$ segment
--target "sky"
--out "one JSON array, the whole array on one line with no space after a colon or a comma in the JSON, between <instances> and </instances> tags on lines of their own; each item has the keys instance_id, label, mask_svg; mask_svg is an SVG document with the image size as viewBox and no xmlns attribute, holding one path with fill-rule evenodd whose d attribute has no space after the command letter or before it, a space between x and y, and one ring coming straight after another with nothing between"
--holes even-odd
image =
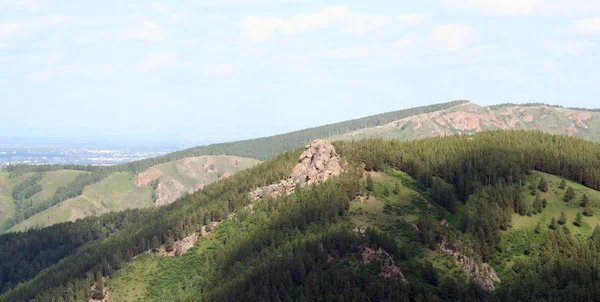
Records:
<instances>
[{"instance_id":1,"label":"sky","mask_svg":"<svg viewBox=\"0 0 600 302\"><path fill-rule=\"evenodd\" d=\"M168 133L210 140L232 140L280 133L400 109L461 99L467 99L481 105L504 103L540 102L575 107L600 107L600 0L485 0L385 1L270 0L100 1L0 0L0 113L0 129L35 129L43 133L52 129L92 129L97 132L108 128L114 135Z\"/></svg>"}]
</instances>

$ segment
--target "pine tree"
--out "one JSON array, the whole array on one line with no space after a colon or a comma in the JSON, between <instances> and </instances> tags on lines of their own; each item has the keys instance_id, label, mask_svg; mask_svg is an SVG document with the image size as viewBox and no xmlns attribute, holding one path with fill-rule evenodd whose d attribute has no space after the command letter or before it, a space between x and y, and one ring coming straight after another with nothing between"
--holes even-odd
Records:
<instances>
[{"instance_id":1,"label":"pine tree","mask_svg":"<svg viewBox=\"0 0 600 302\"><path fill-rule=\"evenodd\" d=\"M571 186L569 186L566 191L563 200L566 202L568 202L574 199L576 194L574 190Z\"/></svg>"},{"instance_id":2,"label":"pine tree","mask_svg":"<svg viewBox=\"0 0 600 302\"><path fill-rule=\"evenodd\" d=\"M393 192L396 196L397 195L400 193L400 185L399 183L395 183L395 186Z\"/></svg>"},{"instance_id":3,"label":"pine tree","mask_svg":"<svg viewBox=\"0 0 600 302\"><path fill-rule=\"evenodd\" d=\"M567 220L566 215L564 211L562 211L558 221L558 223L562 225L566 224Z\"/></svg>"},{"instance_id":4,"label":"pine tree","mask_svg":"<svg viewBox=\"0 0 600 302\"><path fill-rule=\"evenodd\" d=\"M586 207L589 201L588 195L585 192L582 197L580 205L583 207Z\"/></svg>"},{"instance_id":5,"label":"pine tree","mask_svg":"<svg viewBox=\"0 0 600 302\"><path fill-rule=\"evenodd\" d=\"M573 223L574 225L579 227L580 225L581 227L582 218L582 214L579 212L578 211L574 222Z\"/></svg>"},{"instance_id":6,"label":"pine tree","mask_svg":"<svg viewBox=\"0 0 600 302\"><path fill-rule=\"evenodd\" d=\"M92 293L92 298L96 300L100 300L104 299L104 287L102 275L99 271L96 275L96 282L94 287L94 291Z\"/></svg>"},{"instance_id":7,"label":"pine tree","mask_svg":"<svg viewBox=\"0 0 600 302\"><path fill-rule=\"evenodd\" d=\"M388 197L390 193L388 188L384 186L383 195L386 197Z\"/></svg>"},{"instance_id":8,"label":"pine tree","mask_svg":"<svg viewBox=\"0 0 600 302\"><path fill-rule=\"evenodd\" d=\"M566 187L566 183L565 179L562 179L559 185L560 190L561 189L565 189Z\"/></svg>"},{"instance_id":9,"label":"pine tree","mask_svg":"<svg viewBox=\"0 0 600 302\"><path fill-rule=\"evenodd\" d=\"M538 185L538 189L543 192L547 192L548 190L548 184L544 177L542 177Z\"/></svg>"},{"instance_id":10,"label":"pine tree","mask_svg":"<svg viewBox=\"0 0 600 302\"><path fill-rule=\"evenodd\" d=\"M541 233L541 224L542 223L538 222L535 227L534 232L538 234Z\"/></svg>"},{"instance_id":11,"label":"pine tree","mask_svg":"<svg viewBox=\"0 0 600 302\"><path fill-rule=\"evenodd\" d=\"M537 194L534 200L533 204L533 208L534 208L536 212L541 213L543 208L543 203L539 194Z\"/></svg>"},{"instance_id":12,"label":"pine tree","mask_svg":"<svg viewBox=\"0 0 600 302\"><path fill-rule=\"evenodd\" d=\"M374 186L372 178L370 174L367 175L366 185L366 189L371 192L373 192L374 188Z\"/></svg>"},{"instance_id":13,"label":"pine tree","mask_svg":"<svg viewBox=\"0 0 600 302\"><path fill-rule=\"evenodd\" d=\"M537 189L537 187L533 184L530 185L531 195L534 196L538 194Z\"/></svg>"},{"instance_id":14,"label":"pine tree","mask_svg":"<svg viewBox=\"0 0 600 302\"><path fill-rule=\"evenodd\" d=\"M547 200L545 198L542 200L542 204L543 208L546 208L547 204Z\"/></svg>"},{"instance_id":15,"label":"pine tree","mask_svg":"<svg viewBox=\"0 0 600 302\"><path fill-rule=\"evenodd\" d=\"M583 214L586 216L590 217L593 216L593 211L589 204L584 208L584 210Z\"/></svg>"},{"instance_id":16,"label":"pine tree","mask_svg":"<svg viewBox=\"0 0 600 302\"><path fill-rule=\"evenodd\" d=\"M549 228L553 230L556 230L558 227L556 220L556 219L557 218L553 217L552 216L551 221L549 225Z\"/></svg>"}]
</instances>

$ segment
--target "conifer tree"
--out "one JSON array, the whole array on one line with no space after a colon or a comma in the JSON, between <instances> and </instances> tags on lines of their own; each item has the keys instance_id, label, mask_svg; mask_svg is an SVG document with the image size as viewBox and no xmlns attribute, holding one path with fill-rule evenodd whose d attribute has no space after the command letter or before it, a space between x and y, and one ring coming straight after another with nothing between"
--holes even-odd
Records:
<instances>
[{"instance_id":1,"label":"conifer tree","mask_svg":"<svg viewBox=\"0 0 600 302\"><path fill-rule=\"evenodd\" d=\"M566 202L568 202L574 199L576 194L575 193L574 189L570 186L569 186L566 191L563 200Z\"/></svg>"},{"instance_id":2,"label":"conifer tree","mask_svg":"<svg viewBox=\"0 0 600 302\"><path fill-rule=\"evenodd\" d=\"M543 208L543 203L539 194L537 194L534 200L533 204L533 208L534 208L536 212L541 213Z\"/></svg>"},{"instance_id":3,"label":"conifer tree","mask_svg":"<svg viewBox=\"0 0 600 302\"><path fill-rule=\"evenodd\" d=\"M565 189L566 187L566 182L564 178L562 178L560 183L559 186L560 189Z\"/></svg>"},{"instance_id":4,"label":"conifer tree","mask_svg":"<svg viewBox=\"0 0 600 302\"><path fill-rule=\"evenodd\" d=\"M370 174L367 175L366 185L366 189L371 192L373 192L374 188L374 186L372 178Z\"/></svg>"},{"instance_id":5,"label":"conifer tree","mask_svg":"<svg viewBox=\"0 0 600 302\"><path fill-rule=\"evenodd\" d=\"M549 228L555 230L558 228L558 224L555 217L553 217L552 216L551 221L549 225Z\"/></svg>"},{"instance_id":6,"label":"conifer tree","mask_svg":"<svg viewBox=\"0 0 600 302\"><path fill-rule=\"evenodd\" d=\"M542 177L538 185L538 189L543 192L547 192L548 190L548 184L545 178L543 177Z\"/></svg>"},{"instance_id":7,"label":"conifer tree","mask_svg":"<svg viewBox=\"0 0 600 302\"><path fill-rule=\"evenodd\" d=\"M578 211L574 222L573 223L574 225L579 227L580 225L581 227L582 218L582 214L579 212Z\"/></svg>"},{"instance_id":8,"label":"conifer tree","mask_svg":"<svg viewBox=\"0 0 600 302\"><path fill-rule=\"evenodd\" d=\"M542 200L542 204L543 208L546 208L547 204L547 200L545 198Z\"/></svg>"},{"instance_id":9,"label":"conifer tree","mask_svg":"<svg viewBox=\"0 0 600 302\"><path fill-rule=\"evenodd\" d=\"M566 224L567 220L566 215L564 211L562 211L558 221L558 223L562 225Z\"/></svg>"},{"instance_id":10,"label":"conifer tree","mask_svg":"<svg viewBox=\"0 0 600 302\"><path fill-rule=\"evenodd\" d=\"M593 216L593 210L591 208L589 204L584 208L584 210L583 214L586 216L590 217Z\"/></svg>"},{"instance_id":11,"label":"conifer tree","mask_svg":"<svg viewBox=\"0 0 600 302\"><path fill-rule=\"evenodd\" d=\"M582 207L586 207L589 201L588 195L585 193L584 193L581 200L581 203L580 203Z\"/></svg>"},{"instance_id":12,"label":"conifer tree","mask_svg":"<svg viewBox=\"0 0 600 302\"><path fill-rule=\"evenodd\" d=\"M400 185L399 183L395 183L394 189L393 192L396 196L397 195L400 193Z\"/></svg>"}]
</instances>

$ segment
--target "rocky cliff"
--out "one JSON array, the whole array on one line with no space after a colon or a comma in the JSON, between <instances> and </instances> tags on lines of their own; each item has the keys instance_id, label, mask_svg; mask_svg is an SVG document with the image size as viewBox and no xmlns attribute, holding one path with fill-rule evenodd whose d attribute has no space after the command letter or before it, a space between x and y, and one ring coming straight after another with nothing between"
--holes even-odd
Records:
<instances>
[{"instance_id":1,"label":"rocky cliff","mask_svg":"<svg viewBox=\"0 0 600 302\"><path fill-rule=\"evenodd\" d=\"M314 140L311 144L306 146L304 151L299 158L297 164L291 173L289 178L278 183L257 189L249 194L253 200L256 200L268 196L274 197L282 193L290 194L294 192L297 185L303 187L308 185L320 183L328 179L333 176L339 175L343 170L344 165L340 157L335 150L334 146L329 142L325 140Z\"/></svg>"}]
</instances>

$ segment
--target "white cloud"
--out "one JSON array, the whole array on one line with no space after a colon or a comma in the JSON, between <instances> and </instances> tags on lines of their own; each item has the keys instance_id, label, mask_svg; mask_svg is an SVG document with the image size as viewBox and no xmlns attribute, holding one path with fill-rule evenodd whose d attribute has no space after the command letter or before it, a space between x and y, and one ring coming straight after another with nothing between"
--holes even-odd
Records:
<instances>
[{"instance_id":1,"label":"white cloud","mask_svg":"<svg viewBox=\"0 0 600 302\"><path fill-rule=\"evenodd\" d=\"M415 38L414 35L409 33L410 34L405 34L399 41L395 43L395 47L401 49L406 49L412 47L412 46L414 43Z\"/></svg>"},{"instance_id":2,"label":"white cloud","mask_svg":"<svg viewBox=\"0 0 600 302\"><path fill-rule=\"evenodd\" d=\"M371 52L370 46L362 45L364 46L359 46L355 47L336 50L329 51L325 52L323 56L326 58L335 59L345 60L350 59L358 59L368 57Z\"/></svg>"},{"instance_id":3,"label":"white cloud","mask_svg":"<svg viewBox=\"0 0 600 302\"><path fill-rule=\"evenodd\" d=\"M481 13L495 15L509 15L516 16L529 15L533 14L535 9L543 1L539 0L441 0L441 5L454 10Z\"/></svg>"},{"instance_id":4,"label":"white cloud","mask_svg":"<svg viewBox=\"0 0 600 302\"><path fill-rule=\"evenodd\" d=\"M468 42L473 38L475 34L475 30L468 26L457 24L448 24L435 27L431 32L430 36L433 42L439 47L447 51L451 51L451 52L460 50L465 47Z\"/></svg>"},{"instance_id":5,"label":"white cloud","mask_svg":"<svg viewBox=\"0 0 600 302\"><path fill-rule=\"evenodd\" d=\"M235 70L235 65L232 63L223 63L225 64L220 64L208 65L204 67L204 73L211 76L219 77L228 75L232 74Z\"/></svg>"},{"instance_id":6,"label":"white cloud","mask_svg":"<svg viewBox=\"0 0 600 302\"><path fill-rule=\"evenodd\" d=\"M140 69L140 70L144 72L148 72L153 71L160 68L172 63L176 60L176 56L172 54L169 54L163 53L161 54L154 54L152 55L141 64Z\"/></svg>"},{"instance_id":7,"label":"white cloud","mask_svg":"<svg viewBox=\"0 0 600 302\"><path fill-rule=\"evenodd\" d=\"M600 17L591 17L586 19L576 20L572 25L573 29L577 32L579 33L588 34L600 34Z\"/></svg>"},{"instance_id":8,"label":"white cloud","mask_svg":"<svg viewBox=\"0 0 600 302\"><path fill-rule=\"evenodd\" d=\"M30 11L35 12L40 10L41 6L41 2L36 0L0 0L0 7L6 7L19 10Z\"/></svg>"},{"instance_id":9,"label":"white cloud","mask_svg":"<svg viewBox=\"0 0 600 302\"><path fill-rule=\"evenodd\" d=\"M7 44L9 43L0 43L0 49L7 49L9 45Z\"/></svg>"},{"instance_id":10,"label":"white cloud","mask_svg":"<svg viewBox=\"0 0 600 302\"><path fill-rule=\"evenodd\" d=\"M161 41L165 38L162 32L154 23L150 22L145 22L142 24L142 28L138 28L130 29L129 33L132 38L143 40L152 41Z\"/></svg>"},{"instance_id":11,"label":"white cloud","mask_svg":"<svg viewBox=\"0 0 600 302\"><path fill-rule=\"evenodd\" d=\"M352 13L346 6L329 6L319 12L308 14L302 14L286 18L279 17L251 16L242 20L240 37L244 40L255 41L266 41L271 39L277 35L292 35L324 28L335 27L347 33L354 34L363 34L369 32L386 25L397 23L403 27L416 26L428 20L426 16L418 14L408 14L397 17L392 17L384 15Z\"/></svg>"}]
</instances>

